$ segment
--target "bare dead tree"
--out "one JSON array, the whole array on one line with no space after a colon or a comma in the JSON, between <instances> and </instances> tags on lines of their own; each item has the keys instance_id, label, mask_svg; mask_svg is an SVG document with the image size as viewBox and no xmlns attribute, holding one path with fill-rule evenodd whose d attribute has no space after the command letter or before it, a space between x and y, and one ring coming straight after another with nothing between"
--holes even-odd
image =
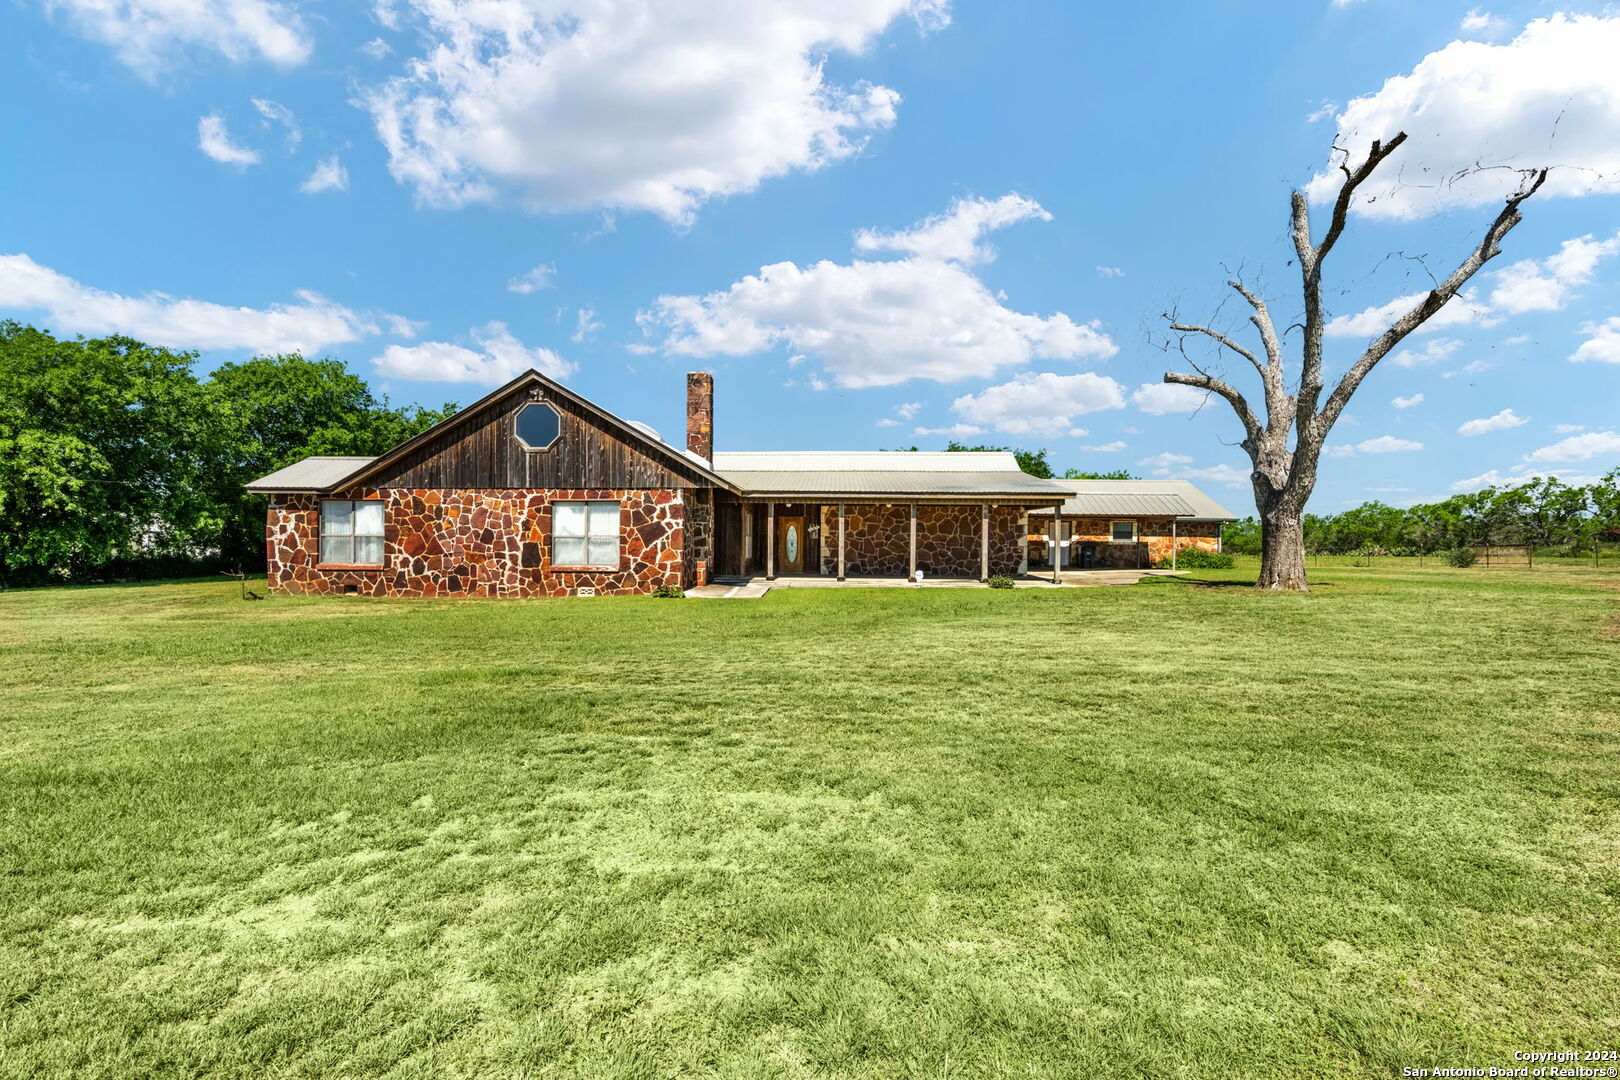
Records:
<instances>
[{"instance_id":1,"label":"bare dead tree","mask_svg":"<svg viewBox=\"0 0 1620 1080\"><path fill-rule=\"evenodd\" d=\"M1522 220L1518 207L1544 184L1548 170L1525 171L1522 183L1490 224L1476 247L1457 267L1370 344L1323 401L1323 264L1343 233L1356 190L1407 138L1404 131L1385 142L1373 141L1367 159L1353 169L1347 155L1339 167L1344 175L1323 239L1313 244L1308 200L1299 189L1291 193L1292 238L1300 267L1304 307L1298 377L1290 393L1285 350L1265 300L1238 279L1226 283L1247 303L1263 356L1214 328L1178 322L1172 314L1165 316L1193 373L1167 372L1163 381L1210 391L1230 403L1244 429L1241 445L1252 461L1251 480L1262 531L1262 562L1257 588L1308 592L1302 514L1316 481L1324 440L1365 378L1397 344L1438 312L1486 262L1501 253L1501 240ZM1259 375L1264 397L1263 420L1240 390L1194 362L1184 346L1191 335L1201 335L1248 362Z\"/></svg>"}]
</instances>

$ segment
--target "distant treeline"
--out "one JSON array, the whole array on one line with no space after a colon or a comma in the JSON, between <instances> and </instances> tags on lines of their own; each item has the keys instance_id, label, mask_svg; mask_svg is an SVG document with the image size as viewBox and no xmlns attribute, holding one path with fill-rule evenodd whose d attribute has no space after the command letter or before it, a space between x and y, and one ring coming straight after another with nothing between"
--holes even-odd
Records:
<instances>
[{"instance_id":1,"label":"distant treeline","mask_svg":"<svg viewBox=\"0 0 1620 1080\"><path fill-rule=\"evenodd\" d=\"M1620 540L1620 468L1587 486L1571 486L1551 477L1532 479L1516 486L1493 487L1430 504L1399 508L1374 501L1334 515L1304 515L1306 550L1321 554L1365 553L1399 555L1424 554L1455 548L1501 545L1525 545L1578 552L1596 550L1599 544ZM1228 524L1223 530L1223 549L1240 555L1260 552L1260 525L1254 517Z\"/></svg>"},{"instance_id":2,"label":"distant treeline","mask_svg":"<svg viewBox=\"0 0 1620 1080\"><path fill-rule=\"evenodd\" d=\"M263 568L265 498L244 493L241 484L310 454L379 454L455 411L450 403L439 409L395 408L337 361L282 354L221 365L204 379L195 374L197 354L173 352L124 337L66 340L15 322L0 322L0 586Z\"/></svg>"}]
</instances>

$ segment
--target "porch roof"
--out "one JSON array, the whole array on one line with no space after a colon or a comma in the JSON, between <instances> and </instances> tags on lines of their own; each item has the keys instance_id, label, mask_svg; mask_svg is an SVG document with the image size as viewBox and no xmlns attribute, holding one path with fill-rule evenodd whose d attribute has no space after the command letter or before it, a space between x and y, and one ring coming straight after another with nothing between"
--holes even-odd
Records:
<instances>
[{"instance_id":1,"label":"porch roof","mask_svg":"<svg viewBox=\"0 0 1620 1080\"><path fill-rule=\"evenodd\" d=\"M1063 506L1063 514L1075 516L1116 516L1124 517L1171 516L1190 521L1234 521L1238 517L1189 481L1172 480L1068 480L1078 490ZM1040 507L1031 514L1051 514L1050 509Z\"/></svg>"},{"instance_id":2,"label":"porch roof","mask_svg":"<svg viewBox=\"0 0 1620 1080\"><path fill-rule=\"evenodd\" d=\"M1074 482L1048 480L1024 474L1010 452L811 452L717 452L714 456L714 469L750 497L961 498L965 499L1006 498L1024 502L1055 502L1075 493Z\"/></svg>"}]
</instances>

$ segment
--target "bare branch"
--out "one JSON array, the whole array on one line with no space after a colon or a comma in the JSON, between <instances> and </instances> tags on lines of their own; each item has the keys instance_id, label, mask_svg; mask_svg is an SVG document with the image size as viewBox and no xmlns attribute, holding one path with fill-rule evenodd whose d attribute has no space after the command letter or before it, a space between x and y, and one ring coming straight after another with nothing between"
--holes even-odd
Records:
<instances>
[{"instance_id":1,"label":"bare branch","mask_svg":"<svg viewBox=\"0 0 1620 1080\"><path fill-rule=\"evenodd\" d=\"M1535 173L1532 181L1506 200L1504 207L1488 228L1473 252L1442 282L1371 344L1360 359L1346 372L1322 409L1319 424L1314 425L1324 435L1337 419L1366 375L1409 334L1438 312L1485 263L1501 253L1500 241L1523 219L1518 207L1538 191L1547 178L1548 170L1544 168Z\"/></svg>"},{"instance_id":2,"label":"bare branch","mask_svg":"<svg viewBox=\"0 0 1620 1080\"><path fill-rule=\"evenodd\" d=\"M1242 393L1225 381L1205 373L1191 374L1168 372L1164 376L1164 382L1192 387L1211 391L1226 399L1238 416L1244 427L1247 437L1243 445L1252 458L1257 451L1264 434L1262 427Z\"/></svg>"},{"instance_id":3,"label":"bare branch","mask_svg":"<svg viewBox=\"0 0 1620 1080\"><path fill-rule=\"evenodd\" d=\"M1208 336L1244 358L1264 375L1264 366L1251 351L1239 345L1223 334L1210 328L1197 325L1183 324L1171 322L1170 326L1171 330L1183 333L1195 333Z\"/></svg>"}]
</instances>

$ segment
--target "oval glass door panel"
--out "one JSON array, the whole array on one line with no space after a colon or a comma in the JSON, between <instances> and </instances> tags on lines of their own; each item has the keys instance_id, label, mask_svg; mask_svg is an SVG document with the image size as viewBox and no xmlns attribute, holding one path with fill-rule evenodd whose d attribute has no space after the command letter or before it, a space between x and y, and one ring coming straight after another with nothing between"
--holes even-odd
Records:
<instances>
[{"instance_id":1,"label":"oval glass door panel","mask_svg":"<svg viewBox=\"0 0 1620 1080\"><path fill-rule=\"evenodd\" d=\"M785 562L796 565L798 561L799 544L798 530L796 524L789 524L786 530L784 543L785 551Z\"/></svg>"}]
</instances>

